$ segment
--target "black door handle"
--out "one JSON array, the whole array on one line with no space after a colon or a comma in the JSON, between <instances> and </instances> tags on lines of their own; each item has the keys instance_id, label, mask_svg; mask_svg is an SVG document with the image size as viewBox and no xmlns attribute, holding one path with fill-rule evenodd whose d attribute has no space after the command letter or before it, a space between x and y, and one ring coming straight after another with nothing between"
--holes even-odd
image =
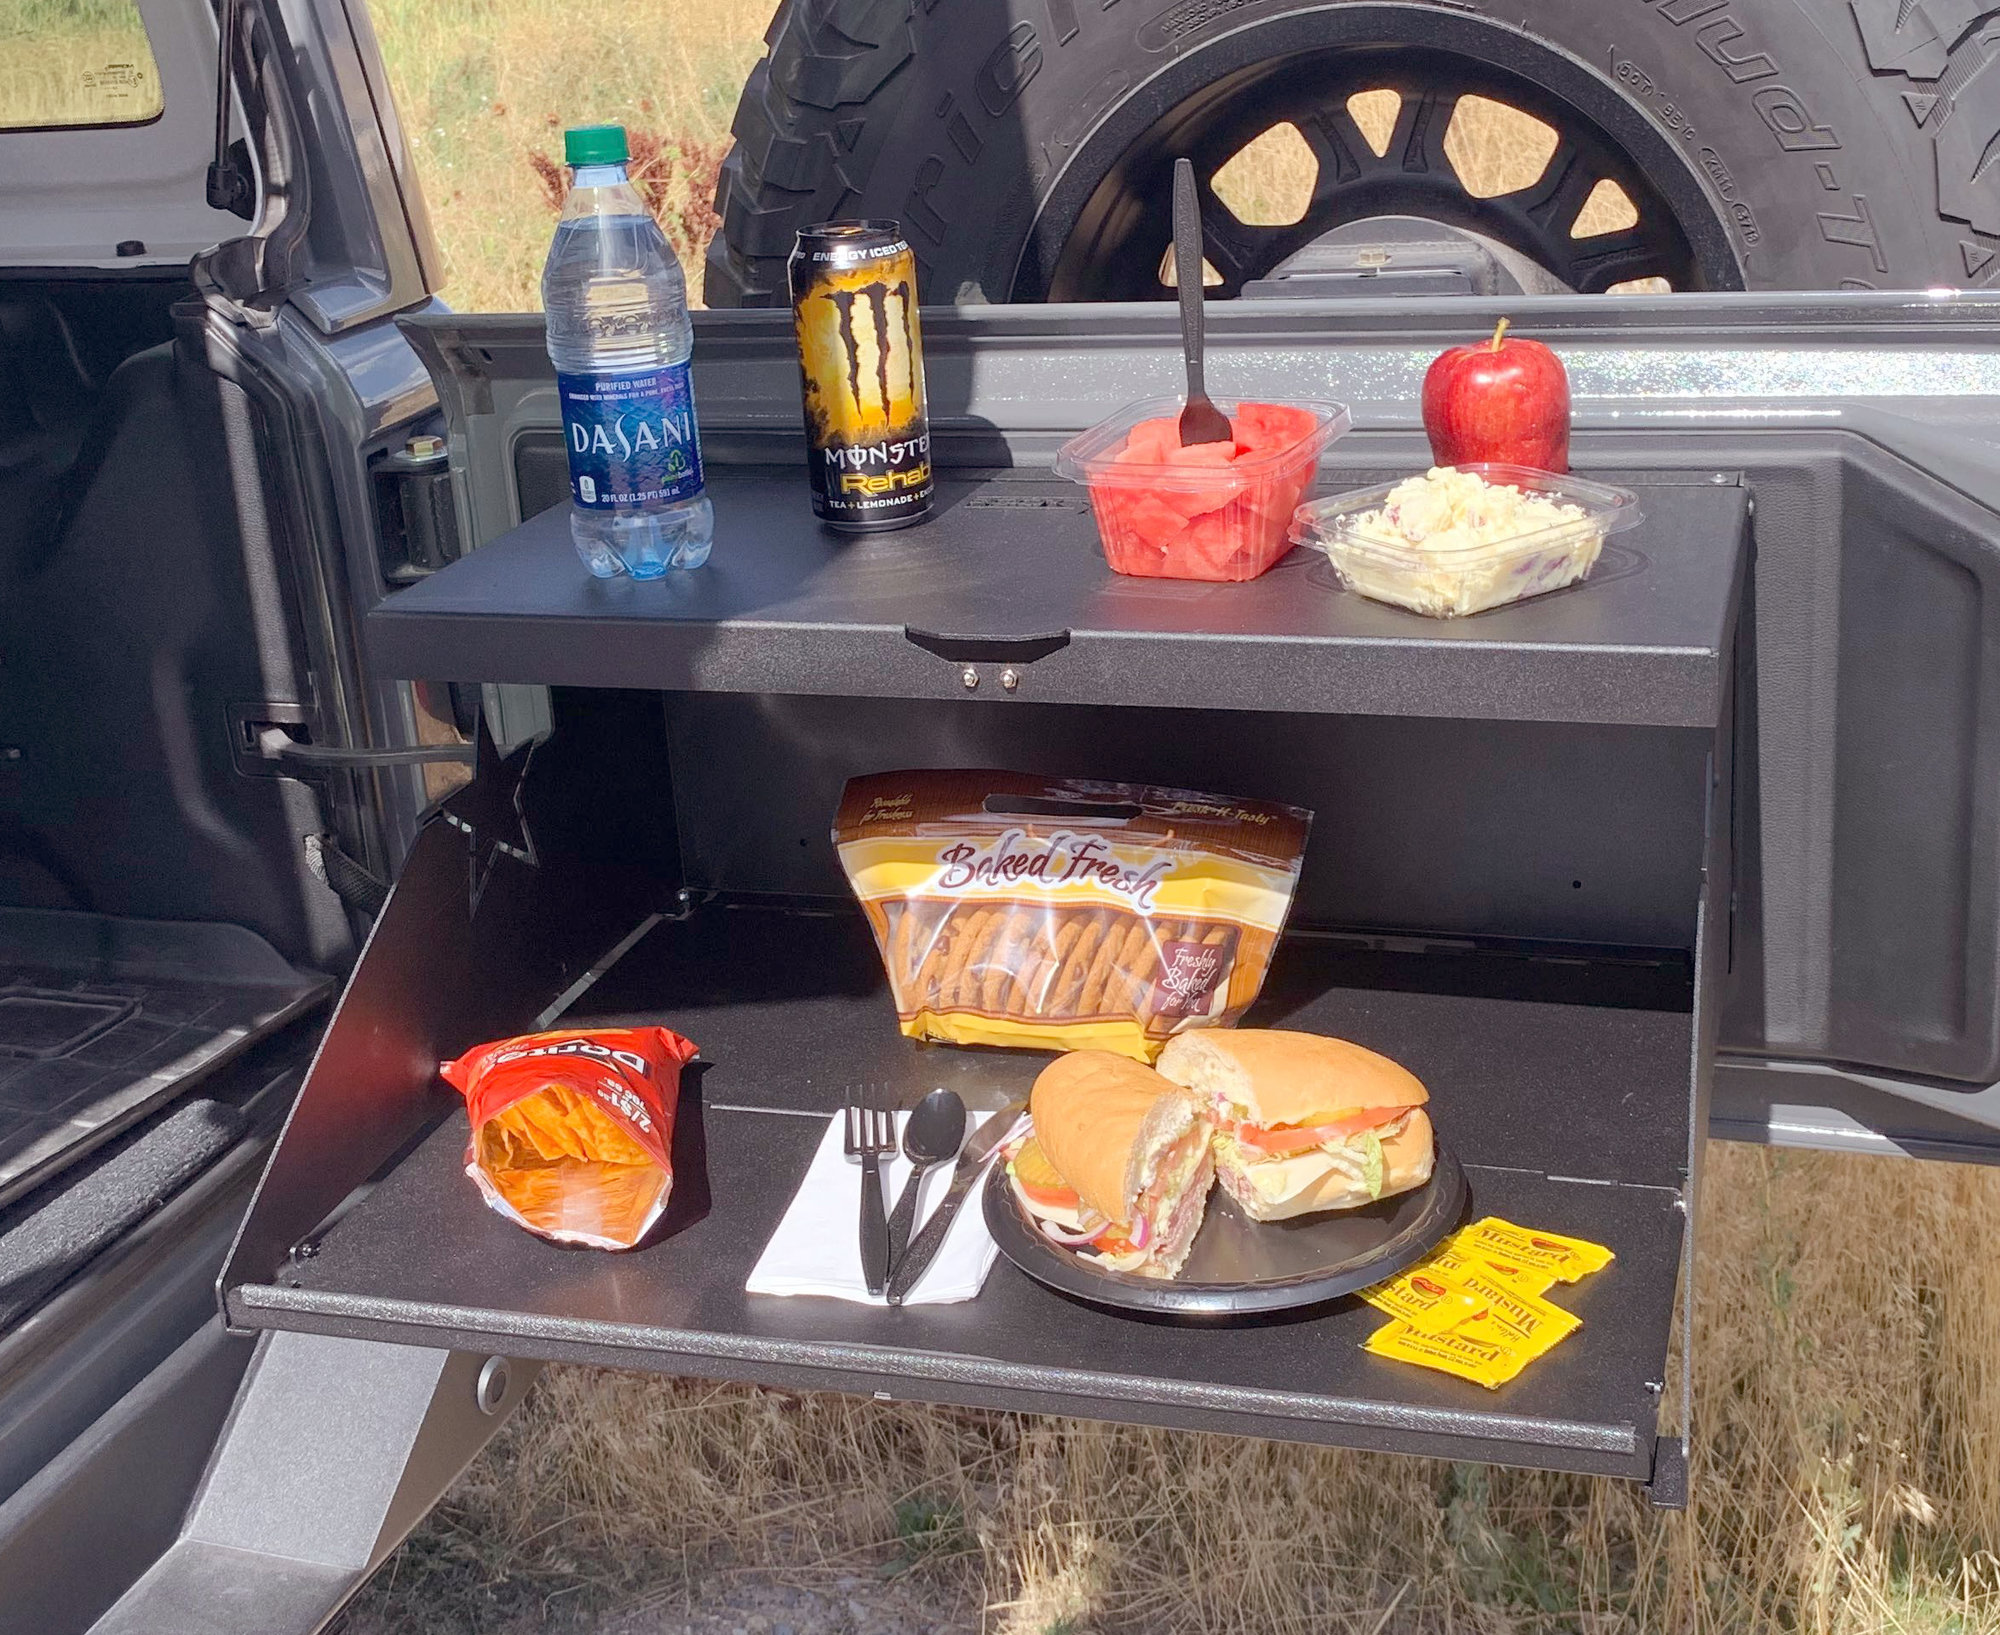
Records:
<instances>
[{"instance_id":1,"label":"black door handle","mask_svg":"<svg viewBox=\"0 0 2000 1635\"><path fill-rule=\"evenodd\" d=\"M928 631L905 625L904 636L913 645L953 663L1027 665L1066 647L1072 638L1068 630L1042 635L1001 636L957 634Z\"/></svg>"}]
</instances>

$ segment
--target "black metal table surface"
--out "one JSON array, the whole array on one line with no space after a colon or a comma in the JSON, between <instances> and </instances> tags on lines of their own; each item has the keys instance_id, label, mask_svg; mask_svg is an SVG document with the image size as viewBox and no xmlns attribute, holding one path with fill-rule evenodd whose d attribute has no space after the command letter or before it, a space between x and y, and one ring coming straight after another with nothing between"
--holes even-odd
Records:
<instances>
[{"instance_id":1,"label":"black metal table surface","mask_svg":"<svg viewBox=\"0 0 2000 1635\"><path fill-rule=\"evenodd\" d=\"M1433 1121L1465 1162L1646 1186L1679 1186L1686 1149L1691 995L1678 961L1644 965L1504 957L1497 954L1379 953L1305 935L1284 938L1262 993L1243 1025L1284 1027L1348 1038L1405 1062L1431 1090ZM700 1045L710 1106L831 1114L854 1084L885 1084L908 1106L936 1085L954 1088L972 1104L996 1105L1023 1093L1051 1054L918 1042L901 1036L872 936L853 908L818 915L725 901L654 929L564 1019L578 1026L668 1024Z\"/></svg>"},{"instance_id":2,"label":"black metal table surface","mask_svg":"<svg viewBox=\"0 0 2000 1635\"><path fill-rule=\"evenodd\" d=\"M1554 1297L1584 1318L1585 1328L1498 1392L1371 1357L1358 1344L1384 1318L1355 1300L1235 1328L1148 1321L1080 1305L999 1264L976 1302L890 1311L816 1298L747 1296L743 1284L804 1172L814 1143L849 1082L889 1082L908 1099L943 1081L988 1106L1027 1088L1042 1056L918 1045L898 1036L873 952L855 914L808 916L711 908L657 930L579 1004L570 1021L659 1020L687 1032L705 1051L683 1097L675 1200L661 1235L628 1256L561 1249L531 1237L487 1210L462 1172L465 1120L454 1114L276 1280L231 1288L229 1310L236 1323L709 1376L1648 1477L1681 1242L1678 1156L1684 1154L1691 1027L1671 970L1468 959L1456 980L1437 980L1438 962L1288 940L1254 1020L1334 1031L1395 1052L1427 1079L1438 1129L1466 1159L1472 1211L1608 1243L1620 1257L1608 1271Z\"/></svg>"},{"instance_id":3,"label":"black metal table surface","mask_svg":"<svg viewBox=\"0 0 2000 1635\"><path fill-rule=\"evenodd\" d=\"M1749 498L1725 473L1652 474L1640 491L1645 521L1611 540L1588 583L1467 619L1433 620L1344 591L1325 559L1303 549L1247 585L1122 578L1107 569L1081 491L1041 470L944 475L932 518L900 532L846 539L819 528L806 508L802 473L786 468L716 466L710 475L718 543L707 567L653 581L594 580L581 567L570 539L567 506L549 509L369 611L370 661L384 675L445 680L856 696L1014 698L1033 701L1693 726L1716 724ZM968 695L965 665L980 678Z\"/></svg>"},{"instance_id":4,"label":"black metal table surface","mask_svg":"<svg viewBox=\"0 0 2000 1635\"><path fill-rule=\"evenodd\" d=\"M237 1317L256 1325L673 1373L1359 1446L1646 1479L1651 1470L1657 1401L1683 1223L1673 1191L1554 1181L1525 1171L1468 1166L1472 1209L1612 1243L1620 1258L1608 1270L1553 1296L1584 1319L1584 1327L1498 1392L1375 1357L1358 1349L1383 1316L1352 1298L1303 1315L1229 1327L1146 1321L1068 1300L999 1261L978 1299L961 1305L873 1308L825 1298L746 1295L743 1284L804 1171L824 1122L805 1115L720 1109L706 1113L685 1104L677 1196L665 1237L629 1255L567 1250L528 1236L487 1209L461 1171L466 1124L454 1114L285 1280L232 1292Z\"/></svg>"}]
</instances>

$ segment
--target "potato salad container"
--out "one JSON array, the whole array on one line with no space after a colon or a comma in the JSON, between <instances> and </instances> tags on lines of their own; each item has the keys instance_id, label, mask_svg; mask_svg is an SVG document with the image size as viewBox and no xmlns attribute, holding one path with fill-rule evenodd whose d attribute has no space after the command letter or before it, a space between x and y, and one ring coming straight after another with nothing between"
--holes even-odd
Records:
<instances>
[{"instance_id":1,"label":"potato salad container","mask_svg":"<svg viewBox=\"0 0 2000 1635\"><path fill-rule=\"evenodd\" d=\"M1585 577L1598 559L1605 538L1642 520L1636 494L1625 489L1518 466L1470 463L1309 502L1295 512L1290 538L1325 551L1344 583L1359 594L1433 617L1465 616L1562 588Z\"/></svg>"}]
</instances>

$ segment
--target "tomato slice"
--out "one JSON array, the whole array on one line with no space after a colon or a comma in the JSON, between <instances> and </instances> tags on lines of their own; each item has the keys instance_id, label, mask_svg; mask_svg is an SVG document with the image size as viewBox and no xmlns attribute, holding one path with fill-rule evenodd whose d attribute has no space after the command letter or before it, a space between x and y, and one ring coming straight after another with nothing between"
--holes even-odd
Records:
<instances>
[{"instance_id":1,"label":"tomato slice","mask_svg":"<svg viewBox=\"0 0 2000 1635\"><path fill-rule=\"evenodd\" d=\"M1012 1160L1012 1177L1030 1202L1045 1208L1073 1211L1081 1209L1081 1197L1067 1185L1034 1139L1030 1136Z\"/></svg>"},{"instance_id":2,"label":"tomato slice","mask_svg":"<svg viewBox=\"0 0 2000 1635\"><path fill-rule=\"evenodd\" d=\"M1262 1127L1244 1123L1231 1132L1239 1142L1269 1156L1285 1156L1310 1150L1332 1140L1391 1122L1409 1109L1403 1108L1374 1108L1334 1118L1311 1126Z\"/></svg>"}]
</instances>

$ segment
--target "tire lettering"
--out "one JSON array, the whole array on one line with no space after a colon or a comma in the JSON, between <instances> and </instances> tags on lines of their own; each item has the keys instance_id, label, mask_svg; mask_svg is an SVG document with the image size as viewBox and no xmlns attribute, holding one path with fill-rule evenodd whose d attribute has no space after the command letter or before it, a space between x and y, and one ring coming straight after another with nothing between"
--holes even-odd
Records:
<instances>
[{"instance_id":1,"label":"tire lettering","mask_svg":"<svg viewBox=\"0 0 2000 1635\"><path fill-rule=\"evenodd\" d=\"M1043 55L1034 26L1030 22L1017 23L988 56L975 79L975 87L982 105L989 115L997 118L1008 110L1042 66Z\"/></svg>"},{"instance_id":2,"label":"tire lettering","mask_svg":"<svg viewBox=\"0 0 2000 1635\"><path fill-rule=\"evenodd\" d=\"M1047 7L1052 28L1059 46L1065 46L1078 34L1080 25L1073 0L1047 0Z\"/></svg>"},{"instance_id":3,"label":"tire lettering","mask_svg":"<svg viewBox=\"0 0 2000 1635\"><path fill-rule=\"evenodd\" d=\"M1678 106L1660 94L1658 85L1648 74L1629 59L1620 57L1615 44L1610 51L1611 74L1614 78L1631 88L1636 94L1653 100L1657 117L1668 130L1685 142L1692 143L1695 137L1695 129Z\"/></svg>"},{"instance_id":4,"label":"tire lettering","mask_svg":"<svg viewBox=\"0 0 2000 1635\"><path fill-rule=\"evenodd\" d=\"M1224 22L1254 0L1183 0L1178 4L1141 26L1135 37L1141 49L1150 52L1180 50L1189 37L1212 28Z\"/></svg>"},{"instance_id":5,"label":"tire lettering","mask_svg":"<svg viewBox=\"0 0 2000 1635\"><path fill-rule=\"evenodd\" d=\"M1744 38L1744 32L1733 18L1725 17L1706 25L1695 34L1697 47L1708 57L1722 67L1733 83L1742 84L1776 76L1780 69L1770 56L1760 51L1741 56L1731 56L1725 48L1732 42Z\"/></svg>"},{"instance_id":6,"label":"tire lettering","mask_svg":"<svg viewBox=\"0 0 2000 1635\"><path fill-rule=\"evenodd\" d=\"M1737 85L1775 77L1781 71L1775 59L1761 50L1735 54L1725 48L1745 37L1743 28L1727 7L1731 0L1639 0L1677 28L1704 18L1714 18L1695 32L1695 45ZM1752 102L1760 118L1786 151L1837 150L1841 145L1832 128L1816 122L1795 91L1785 85L1768 86L1754 94Z\"/></svg>"},{"instance_id":7,"label":"tire lettering","mask_svg":"<svg viewBox=\"0 0 2000 1635\"><path fill-rule=\"evenodd\" d=\"M1879 274L1887 274L1888 267L1872 224L1865 197L1857 194L1849 196L1855 212L1852 216L1821 212L1817 218L1824 238L1828 243L1859 246L1868 250L1875 270Z\"/></svg>"},{"instance_id":8,"label":"tire lettering","mask_svg":"<svg viewBox=\"0 0 2000 1635\"><path fill-rule=\"evenodd\" d=\"M1613 47L1613 75L1622 82L1631 86L1641 94L1651 96L1654 90L1653 82L1628 59L1620 60Z\"/></svg>"},{"instance_id":9,"label":"tire lettering","mask_svg":"<svg viewBox=\"0 0 2000 1635\"><path fill-rule=\"evenodd\" d=\"M935 244L942 245L947 227L945 219L930 202L930 195L945 177L945 161L939 156L934 154L927 157L917 171L905 205L906 217Z\"/></svg>"},{"instance_id":10,"label":"tire lettering","mask_svg":"<svg viewBox=\"0 0 2000 1635\"><path fill-rule=\"evenodd\" d=\"M1786 85L1765 87L1753 95L1752 103L1764 123L1787 151L1838 150L1841 145L1831 128L1816 123L1795 92Z\"/></svg>"},{"instance_id":11,"label":"tire lettering","mask_svg":"<svg viewBox=\"0 0 2000 1635\"><path fill-rule=\"evenodd\" d=\"M983 150L983 142L963 113L957 110L952 94L948 92L940 100L935 110L936 117L946 122L946 132L960 156L969 164L975 161Z\"/></svg>"}]
</instances>

